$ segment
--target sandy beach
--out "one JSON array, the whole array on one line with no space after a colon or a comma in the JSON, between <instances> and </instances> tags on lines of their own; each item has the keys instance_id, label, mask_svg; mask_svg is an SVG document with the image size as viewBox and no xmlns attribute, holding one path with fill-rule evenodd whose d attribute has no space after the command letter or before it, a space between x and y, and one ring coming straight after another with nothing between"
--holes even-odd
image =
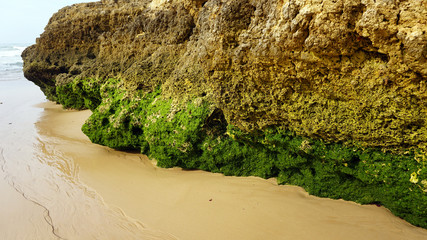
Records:
<instances>
[{"instance_id":1,"label":"sandy beach","mask_svg":"<svg viewBox=\"0 0 427 240\"><path fill-rule=\"evenodd\" d=\"M363 206L347 201L326 199L310 196L300 187L277 185L275 179L266 180L253 177L231 177L199 171L184 171L178 168L168 169L156 168L155 162L138 153L121 152L91 143L79 128L92 112L63 110L61 106L45 101L34 85L23 81L1 82L0 90L2 98L0 123L1 139L2 158L0 210L0 234L2 239L213 239L427 239L427 231L413 226L391 214L387 209L373 205Z\"/></svg>"},{"instance_id":2,"label":"sandy beach","mask_svg":"<svg viewBox=\"0 0 427 240\"><path fill-rule=\"evenodd\" d=\"M31 107L33 100L42 101L44 97L33 84L22 79L18 81L0 81L0 132L1 136L0 141L0 190L2 193L0 197L0 238L5 239L53 239L57 238L52 234L52 228L45 219L47 216L47 210L41 206L25 197L22 192L18 192L14 187L14 178L5 159L6 155L22 156L23 151L20 151L17 144L30 145L36 134L34 123L42 109ZM27 153L31 154L32 149L24 149Z\"/></svg>"}]
</instances>

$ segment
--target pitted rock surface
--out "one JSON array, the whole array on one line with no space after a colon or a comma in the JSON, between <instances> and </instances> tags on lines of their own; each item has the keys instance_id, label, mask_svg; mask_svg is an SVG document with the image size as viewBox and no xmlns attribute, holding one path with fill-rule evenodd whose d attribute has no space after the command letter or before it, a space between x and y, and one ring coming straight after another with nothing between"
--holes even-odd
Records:
<instances>
[{"instance_id":1,"label":"pitted rock surface","mask_svg":"<svg viewBox=\"0 0 427 240\"><path fill-rule=\"evenodd\" d=\"M54 99L56 86L64 85L76 78L89 78L106 79L110 77L123 79L125 88L131 93L137 88L149 92L161 85L164 96L184 101L201 95L223 112L228 123L248 132L271 126L282 126L300 135L332 142L350 142L366 146L391 148L402 147L425 147L427 142L427 89L427 2L423 0L411 1L389 0L148 0L115 0L78 4L64 8L54 15L37 42L23 53L25 76L42 88L48 97Z\"/></svg>"}]
</instances>

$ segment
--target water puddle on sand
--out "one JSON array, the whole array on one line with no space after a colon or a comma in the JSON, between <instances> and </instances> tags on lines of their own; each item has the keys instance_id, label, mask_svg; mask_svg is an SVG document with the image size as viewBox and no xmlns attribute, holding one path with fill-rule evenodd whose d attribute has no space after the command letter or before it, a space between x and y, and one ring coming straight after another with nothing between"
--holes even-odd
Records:
<instances>
[{"instance_id":1,"label":"water puddle on sand","mask_svg":"<svg viewBox=\"0 0 427 240\"><path fill-rule=\"evenodd\" d=\"M33 107L34 103L43 101L37 88L27 92L27 83L12 84L0 83L0 142L0 192L0 239L195 239L379 239L427 239L427 231L413 226L398 218L382 207L364 206L340 200L323 199L311 196L299 187L277 185L274 179L266 180L253 177L243 178L231 177L199 171L183 171L179 168L161 169L154 166L153 162L141 154L121 152L91 143L79 129L91 111L66 111L59 106L49 102ZM20 89L15 92L10 89Z\"/></svg>"}]
</instances>

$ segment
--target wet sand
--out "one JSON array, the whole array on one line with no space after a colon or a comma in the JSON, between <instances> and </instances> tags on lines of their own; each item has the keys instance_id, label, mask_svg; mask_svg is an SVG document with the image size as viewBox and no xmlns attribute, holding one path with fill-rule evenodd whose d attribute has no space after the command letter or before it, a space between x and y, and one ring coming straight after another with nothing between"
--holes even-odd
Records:
<instances>
[{"instance_id":1,"label":"wet sand","mask_svg":"<svg viewBox=\"0 0 427 240\"><path fill-rule=\"evenodd\" d=\"M10 170L5 162L4 155L11 154L18 157L20 149L15 145L20 142L26 142L25 145L32 142L36 133L34 126L34 122L38 117L42 110L32 107L33 101L42 101L44 98L40 92L34 91L34 86L25 80L19 81L0 81L0 168L0 239L57 239L52 232L52 228L46 220L49 214L45 208L28 199L14 188L13 176L6 173ZM15 149L13 152L6 149Z\"/></svg>"},{"instance_id":2,"label":"wet sand","mask_svg":"<svg viewBox=\"0 0 427 240\"><path fill-rule=\"evenodd\" d=\"M154 162L141 154L121 152L91 143L79 128L91 113L87 111L68 111L48 101L34 106L35 102L43 102L40 93L34 92L34 87L23 83L4 85L0 82L0 98L8 97L0 101L0 131L1 135L0 176L0 239L7 239L125 239L317 239L427 239L427 231L413 226L394 216L385 208L371 205L363 206L348 201L325 199L309 196L302 188L291 186L278 186L274 179L266 180L253 177L231 177L199 171L184 171L178 168L168 169L157 168ZM15 94L11 89L17 89Z\"/></svg>"},{"instance_id":3,"label":"wet sand","mask_svg":"<svg viewBox=\"0 0 427 240\"><path fill-rule=\"evenodd\" d=\"M143 223L129 217L119 209L108 206L98 194L79 180L78 167L71 158L54 147L58 145L66 144L67 139L51 138L46 142L42 141L43 135L39 135L35 123L43 113L44 109L33 105L44 101L44 97L38 88L26 80L21 79L12 81L0 81L0 171L0 239L44 239L142 239L176 239L169 234L147 228Z\"/></svg>"}]
</instances>

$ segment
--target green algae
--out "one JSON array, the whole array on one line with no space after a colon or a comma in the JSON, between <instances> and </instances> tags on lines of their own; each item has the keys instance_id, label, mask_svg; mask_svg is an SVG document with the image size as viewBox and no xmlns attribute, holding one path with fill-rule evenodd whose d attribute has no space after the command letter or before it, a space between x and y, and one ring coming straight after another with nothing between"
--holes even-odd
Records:
<instances>
[{"instance_id":1,"label":"green algae","mask_svg":"<svg viewBox=\"0 0 427 240\"><path fill-rule=\"evenodd\" d=\"M63 85L56 86L56 96L54 100L63 105L64 108L83 109L89 109L93 110L99 105L101 101L100 90L100 85L99 80L93 79L80 79L76 78L73 81Z\"/></svg>"},{"instance_id":2,"label":"green algae","mask_svg":"<svg viewBox=\"0 0 427 240\"><path fill-rule=\"evenodd\" d=\"M118 81L110 78L106 83L102 85L100 89L102 98L102 102L93 112L93 113L83 126L82 130L90 139L93 142L113 148L118 149L132 149L145 148L147 144L144 139L143 132L143 124L145 120L147 106L160 94L159 90L148 94L140 92L134 95L132 99L124 90L117 88Z\"/></svg>"},{"instance_id":3,"label":"green algae","mask_svg":"<svg viewBox=\"0 0 427 240\"><path fill-rule=\"evenodd\" d=\"M410 181L412 172L418 172L422 180L427 177L427 169L424 164L415 160L415 152L410 152L403 154L393 154L373 148L366 149L359 147L351 147L338 143L326 143L320 140L307 139L296 136L289 132L278 129L271 129L265 131L257 136L241 132L235 133L236 139L242 139L252 145L255 151L260 151L271 158L262 160L273 168L265 173L278 173L277 177L279 184L289 184L302 186L311 194L322 197L350 200L363 204L382 204L395 214L418 226L426 227L427 213L427 196L422 186Z\"/></svg>"},{"instance_id":4,"label":"green algae","mask_svg":"<svg viewBox=\"0 0 427 240\"><path fill-rule=\"evenodd\" d=\"M230 137L224 138L216 143L211 140L205 141L210 148L205 147L203 153L198 161L203 163L199 168L210 171L223 173L227 175L250 176L257 176L265 178L276 177L279 184L288 184L301 186L307 190L310 194L322 197L350 200L363 204L381 204L388 208L396 215L418 226L427 228L427 199L426 188L412 177L416 173L418 179L427 179L427 169L424 162L419 162L415 160L416 153L412 152L398 155L386 152L373 148L350 147L340 143L326 143L320 140L307 139L277 128L273 128L257 133L245 133L229 125L227 132ZM208 145L213 142L214 146Z\"/></svg>"},{"instance_id":5,"label":"green algae","mask_svg":"<svg viewBox=\"0 0 427 240\"><path fill-rule=\"evenodd\" d=\"M159 167L172 167L177 166L187 169L197 169L237 176L256 176L264 178L276 177L279 184L289 184L301 186L311 194L322 197L350 200L363 204L375 204L384 205L396 215L415 225L427 228L427 171L424 154L414 149L399 153L371 147L358 146L336 142L327 142L317 139L304 137L278 126L271 126L262 130L247 132L228 124L221 110L200 96L185 102L178 102L168 98L164 98L160 86L150 93L139 90L132 92L126 91L121 82L110 78L99 89L99 95L102 100L81 129L93 142L117 149L133 149L138 150L156 160ZM69 91L80 91L83 87L68 88ZM66 95L73 96L77 92ZM81 94L77 96L91 96Z\"/></svg>"},{"instance_id":6,"label":"green algae","mask_svg":"<svg viewBox=\"0 0 427 240\"><path fill-rule=\"evenodd\" d=\"M172 108L172 100L159 100L150 104L147 110L150 113L147 118L144 127L144 136L150 147L150 155L158 161L158 166L163 167L167 167L182 166L186 168L197 168L197 166L187 163L188 156L197 156L201 153L197 144L203 140L203 133L201 130L210 111L206 103L200 98L196 98L180 110L175 112Z\"/></svg>"}]
</instances>

